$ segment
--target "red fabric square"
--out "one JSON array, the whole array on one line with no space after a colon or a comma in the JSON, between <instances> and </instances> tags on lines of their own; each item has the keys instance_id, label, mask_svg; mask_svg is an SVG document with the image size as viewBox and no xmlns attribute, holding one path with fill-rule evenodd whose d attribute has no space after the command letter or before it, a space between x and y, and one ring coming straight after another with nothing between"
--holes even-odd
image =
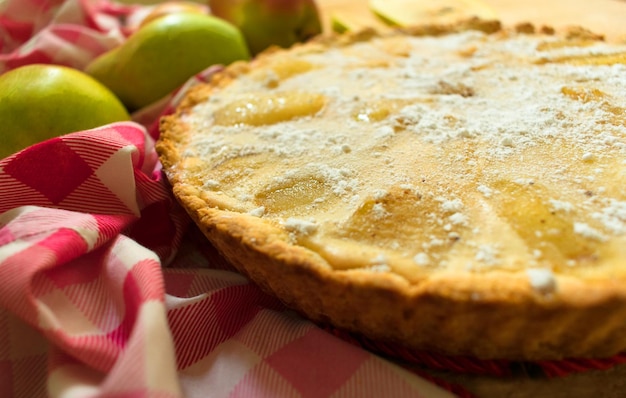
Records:
<instances>
[{"instance_id":1,"label":"red fabric square","mask_svg":"<svg viewBox=\"0 0 626 398\"><path fill-rule=\"evenodd\" d=\"M122 321L118 327L107 335L108 339L113 343L119 347L125 347L130 337L130 335L136 322L140 307L142 303L141 283L131 271L125 277L122 293L124 306L124 316Z\"/></svg>"},{"instance_id":2,"label":"red fabric square","mask_svg":"<svg viewBox=\"0 0 626 398\"><path fill-rule=\"evenodd\" d=\"M144 247L151 248L168 245L172 242L176 233L176 227L173 222L169 217L171 206L164 201L157 201L145 207L141 210L141 216L130 228L128 232L128 236Z\"/></svg>"},{"instance_id":3,"label":"red fabric square","mask_svg":"<svg viewBox=\"0 0 626 398\"><path fill-rule=\"evenodd\" d=\"M59 137L31 147L19 156L12 159L5 167L5 172L15 179L40 192L54 204L58 204L88 178L94 172L84 160L70 149Z\"/></svg>"},{"instance_id":4,"label":"red fabric square","mask_svg":"<svg viewBox=\"0 0 626 398\"><path fill-rule=\"evenodd\" d=\"M252 285L247 284L227 287L213 293L204 299L191 302L187 305L168 311L168 321L174 338L179 369L184 369L206 356L217 346L232 337L248 324L261 309L277 303L275 299L271 298Z\"/></svg>"},{"instance_id":5,"label":"red fabric square","mask_svg":"<svg viewBox=\"0 0 626 398\"><path fill-rule=\"evenodd\" d=\"M235 335L243 327L251 321L262 308L276 308L277 303L275 299L271 298L254 285L248 284L232 286L215 292L211 297L217 318L217 325L224 334L229 338Z\"/></svg>"},{"instance_id":6,"label":"red fabric square","mask_svg":"<svg viewBox=\"0 0 626 398\"><path fill-rule=\"evenodd\" d=\"M7 360L2 360L0 363L0 386L3 386L0 390L6 392L13 391L13 379L14 375L11 361Z\"/></svg>"},{"instance_id":7,"label":"red fabric square","mask_svg":"<svg viewBox=\"0 0 626 398\"><path fill-rule=\"evenodd\" d=\"M177 369L184 369L205 357L218 345L227 339L222 332L222 331L215 327L215 316L212 302L208 299L204 299L199 301L193 301L187 305L181 307L170 309L167 313L168 323L172 332L177 358Z\"/></svg>"},{"instance_id":8,"label":"red fabric square","mask_svg":"<svg viewBox=\"0 0 626 398\"><path fill-rule=\"evenodd\" d=\"M103 270L104 260L102 258L105 253L99 249L98 251L87 253L81 256L69 256L63 261L59 261L58 266L45 270L44 275L59 288L63 289L74 285L87 284L91 283L100 277ZM56 239L58 244L64 244L70 247L75 246L74 252L81 254L85 253L87 248L83 241L81 246L80 240L61 239L62 235L69 234L64 231L60 231L48 240ZM51 247L47 242L42 242L41 245Z\"/></svg>"},{"instance_id":9,"label":"red fabric square","mask_svg":"<svg viewBox=\"0 0 626 398\"><path fill-rule=\"evenodd\" d=\"M79 41L79 40L83 34L81 29L78 26L69 25L60 27L55 31L58 37L67 41L71 43L75 43Z\"/></svg>"},{"instance_id":10,"label":"red fabric square","mask_svg":"<svg viewBox=\"0 0 626 398\"><path fill-rule=\"evenodd\" d=\"M165 289L166 293L172 296L180 298L186 298L190 297L189 291L193 283L198 276L193 273L189 272L181 273L176 273L170 272L164 275Z\"/></svg>"},{"instance_id":11,"label":"red fabric square","mask_svg":"<svg viewBox=\"0 0 626 398\"><path fill-rule=\"evenodd\" d=\"M63 264L81 256L86 253L88 249L87 244L77 231L70 229L59 229L49 236L37 243L38 245L49 250L48 251L54 254L56 264ZM70 271L72 275L74 273Z\"/></svg>"},{"instance_id":12,"label":"red fabric square","mask_svg":"<svg viewBox=\"0 0 626 398\"><path fill-rule=\"evenodd\" d=\"M25 65L42 63L43 64L53 64L53 57L43 51L39 49L35 49L31 51L24 51L24 53L16 53L14 52L9 55L5 62L5 64L8 69L12 69L20 67Z\"/></svg>"},{"instance_id":13,"label":"red fabric square","mask_svg":"<svg viewBox=\"0 0 626 398\"><path fill-rule=\"evenodd\" d=\"M307 334L298 339L291 342L267 358L266 362L286 379L290 381L293 385L303 396L312 398L329 396L340 387L347 382L354 373L368 358L369 354L365 351L350 345L316 328L312 328Z\"/></svg>"},{"instance_id":14,"label":"red fabric square","mask_svg":"<svg viewBox=\"0 0 626 398\"><path fill-rule=\"evenodd\" d=\"M15 41L21 43L27 41L31 37L33 32L33 28L32 24L22 21L12 20L4 15L0 15L0 25L2 25L5 32ZM0 51L0 52L5 53L12 51L15 47L7 47L9 48L0 47ZM6 43L0 43L1 46Z\"/></svg>"}]
</instances>

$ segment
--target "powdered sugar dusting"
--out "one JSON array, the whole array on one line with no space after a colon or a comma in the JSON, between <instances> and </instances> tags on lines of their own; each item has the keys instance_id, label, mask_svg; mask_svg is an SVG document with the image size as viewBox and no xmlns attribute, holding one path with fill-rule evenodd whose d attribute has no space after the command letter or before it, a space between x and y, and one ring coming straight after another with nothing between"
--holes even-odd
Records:
<instances>
[{"instance_id":1,"label":"powdered sugar dusting","mask_svg":"<svg viewBox=\"0 0 626 398\"><path fill-rule=\"evenodd\" d=\"M626 247L626 193L617 186L626 184L626 129L626 65L586 65L578 60L600 54L626 53L626 47L604 44L550 47L549 43L562 39L548 36L522 35L506 38L466 32L439 37L407 37L408 56L399 58L385 52L382 38L300 55L316 67L267 86L267 73L245 75L194 108L184 119L197 131L183 157L203 160L192 168L204 191L236 199L236 207L264 220L275 220L292 234L358 241L380 252L385 260L373 265L397 270L392 258L404 258L416 268L442 269L453 264L477 264L481 267L512 267L549 261L550 250L564 250L558 239L580 239L571 246L590 248L564 256L570 269L589 259L601 262L601 245L617 238ZM282 103L300 116L294 117L284 111L270 112L271 123L252 125L235 121L229 125L212 125L212 121L223 106L268 90L301 103ZM553 288L549 273L543 269L528 271L531 285L542 292ZM319 110L306 111L320 97L325 102ZM449 258L463 252L464 262ZM520 232L522 227L532 229L531 233ZM394 227L397 235L386 233ZM232 205L224 199L219 205Z\"/></svg>"},{"instance_id":2,"label":"powdered sugar dusting","mask_svg":"<svg viewBox=\"0 0 626 398\"><path fill-rule=\"evenodd\" d=\"M545 294L551 293L555 291L557 286L555 277L553 272L549 269L533 268L527 269L527 274L531 287L540 293Z\"/></svg>"}]
</instances>

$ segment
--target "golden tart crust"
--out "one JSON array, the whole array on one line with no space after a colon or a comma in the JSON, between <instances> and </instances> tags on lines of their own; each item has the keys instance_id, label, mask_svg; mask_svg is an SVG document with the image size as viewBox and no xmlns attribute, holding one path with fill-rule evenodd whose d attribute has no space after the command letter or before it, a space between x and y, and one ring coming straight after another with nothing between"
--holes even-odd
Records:
<instances>
[{"instance_id":1,"label":"golden tart crust","mask_svg":"<svg viewBox=\"0 0 626 398\"><path fill-rule=\"evenodd\" d=\"M497 22L472 20L453 26L430 26L383 34L370 31L318 40L286 50L270 50L248 63L235 63L214 77L211 83L192 89L174 115L163 118L157 149L175 195L211 242L239 270L287 304L314 320L414 349L487 358L530 360L609 356L626 349L626 64L626 46L601 42L591 34L555 35L548 29L536 34L528 24L518 31L502 29Z\"/></svg>"}]
</instances>

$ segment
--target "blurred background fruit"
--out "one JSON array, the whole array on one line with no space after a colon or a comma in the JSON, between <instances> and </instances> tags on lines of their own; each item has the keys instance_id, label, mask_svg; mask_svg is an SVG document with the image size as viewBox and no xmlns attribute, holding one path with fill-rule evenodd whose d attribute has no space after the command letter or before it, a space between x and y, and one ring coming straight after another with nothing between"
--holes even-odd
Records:
<instances>
[{"instance_id":1,"label":"blurred background fruit","mask_svg":"<svg viewBox=\"0 0 626 398\"><path fill-rule=\"evenodd\" d=\"M82 72L68 67L39 64L33 64L17 68L0 75L0 120L2 124L0 131L0 159L38 142L67 133L89 129L117 121L129 120L130 116L121 102L111 91L93 78Z\"/></svg>"},{"instance_id":2,"label":"blurred background fruit","mask_svg":"<svg viewBox=\"0 0 626 398\"><path fill-rule=\"evenodd\" d=\"M207 0L211 11L215 15L231 22L241 30L252 54L255 55L272 45L283 47L288 47L298 42L304 41L320 33L322 29L319 12L315 0Z\"/></svg>"},{"instance_id":3,"label":"blurred background fruit","mask_svg":"<svg viewBox=\"0 0 626 398\"><path fill-rule=\"evenodd\" d=\"M322 12L324 30L327 32L334 31L332 32L343 33L347 31L357 31L369 27L379 30L384 30L390 27L375 14L371 10L366 0L317 0L319 6Z\"/></svg>"},{"instance_id":4,"label":"blurred background fruit","mask_svg":"<svg viewBox=\"0 0 626 398\"><path fill-rule=\"evenodd\" d=\"M165 2L170 0L115 0L116 2L124 4L130 4L149 5L153 5ZM206 4L206 0L188 0L188 1L201 4Z\"/></svg>"},{"instance_id":5,"label":"blurred background fruit","mask_svg":"<svg viewBox=\"0 0 626 398\"><path fill-rule=\"evenodd\" d=\"M165 1L156 5L151 9L148 12L141 22L139 28L161 17L171 14L186 12L194 13L207 14L209 13L209 9L207 5L189 1Z\"/></svg>"},{"instance_id":6,"label":"blurred background fruit","mask_svg":"<svg viewBox=\"0 0 626 398\"><path fill-rule=\"evenodd\" d=\"M425 24L441 24L454 23L460 20L476 17L484 19L492 19L496 18L496 11L483 0L369 0L369 5L372 11L385 22L391 25L398 26L407 26Z\"/></svg>"},{"instance_id":7,"label":"blurred background fruit","mask_svg":"<svg viewBox=\"0 0 626 398\"><path fill-rule=\"evenodd\" d=\"M235 61L249 59L250 55L243 36L235 26L219 18L194 12L184 12L165 15L143 26L134 33L121 45L99 56L86 67L85 71L111 89L121 100L130 111L144 107L164 97L179 87L192 76L215 64L227 65Z\"/></svg>"}]
</instances>

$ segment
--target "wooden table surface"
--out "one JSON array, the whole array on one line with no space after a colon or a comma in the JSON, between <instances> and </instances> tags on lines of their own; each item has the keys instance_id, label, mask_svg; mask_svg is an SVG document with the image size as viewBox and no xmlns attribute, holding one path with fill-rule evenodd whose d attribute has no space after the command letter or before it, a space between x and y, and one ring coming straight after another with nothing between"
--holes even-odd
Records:
<instances>
[{"instance_id":1,"label":"wooden table surface","mask_svg":"<svg viewBox=\"0 0 626 398\"><path fill-rule=\"evenodd\" d=\"M575 25L587 28L595 33L602 34L609 40L626 41L626 0L482 0L493 8L500 20L506 25L514 25L521 22L532 22L535 26L549 25L557 29L564 28L568 26ZM322 12L325 30L329 30L330 10L342 9L349 13L355 14L357 9L368 10L368 0L316 0ZM425 2L430 0L412 0L416 2Z\"/></svg>"},{"instance_id":2,"label":"wooden table surface","mask_svg":"<svg viewBox=\"0 0 626 398\"><path fill-rule=\"evenodd\" d=\"M527 21L539 25L544 24L559 28L565 27L569 25L579 25L596 33L605 35L608 40L626 40L626 0L483 0L494 8L504 24L514 24L521 21Z\"/></svg>"}]
</instances>

